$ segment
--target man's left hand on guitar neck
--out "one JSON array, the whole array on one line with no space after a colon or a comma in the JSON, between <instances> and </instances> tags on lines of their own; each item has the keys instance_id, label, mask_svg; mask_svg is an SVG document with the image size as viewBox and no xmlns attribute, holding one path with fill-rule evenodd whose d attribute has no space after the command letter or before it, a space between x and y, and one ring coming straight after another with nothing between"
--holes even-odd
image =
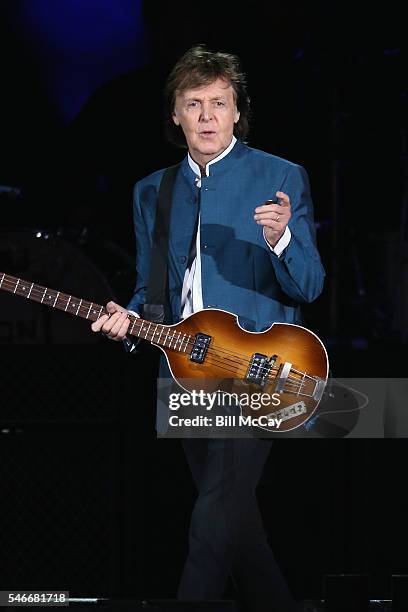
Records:
<instances>
[{"instance_id":1,"label":"man's left hand on guitar neck","mask_svg":"<svg viewBox=\"0 0 408 612\"><path fill-rule=\"evenodd\" d=\"M125 338L129 327L130 321L128 317L129 311L112 301L111 301L106 304L106 309L109 314L102 316L92 323L91 328L93 332L101 332L110 339L117 341L123 341Z\"/></svg>"}]
</instances>

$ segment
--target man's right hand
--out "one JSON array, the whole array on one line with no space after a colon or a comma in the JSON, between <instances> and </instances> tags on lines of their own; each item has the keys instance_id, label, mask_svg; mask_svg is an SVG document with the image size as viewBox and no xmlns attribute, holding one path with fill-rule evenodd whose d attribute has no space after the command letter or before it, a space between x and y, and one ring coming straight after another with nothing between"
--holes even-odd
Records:
<instances>
[{"instance_id":1,"label":"man's right hand","mask_svg":"<svg viewBox=\"0 0 408 612\"><path fill-rule=\"evenodd\" d=\"M109 338L116 341L123 341L127 333L129 327L130 321L128 317L129 312L124 308L112 301L111 301L106 304L106 309L109 315L102 315L99 319L92 323L91 328L93 332L101 332Z\"/></svg>"}]
</instances>

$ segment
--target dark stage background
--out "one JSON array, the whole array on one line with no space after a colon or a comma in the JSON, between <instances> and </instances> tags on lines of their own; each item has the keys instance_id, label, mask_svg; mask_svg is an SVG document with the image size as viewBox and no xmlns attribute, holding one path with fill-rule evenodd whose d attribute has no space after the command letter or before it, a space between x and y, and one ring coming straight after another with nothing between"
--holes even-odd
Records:
<instances>
[{"instance_id":1,"label":"dark stage background","mask_svg":"<svg viewBox=\"0 0 408 612\"><path fill-rule=\"evenodd\" d=\"M247 74L254 115L249 144L304 165L311 181L319 246L328 275L323 295L305 310L306 326L320 335L328 350L334 375L352 377L405 377L408 333L408 288L407 59L402 18L391 3L376 10L331 2L253 2L246 6L131 1L19 0L1 3L0 139L0 270L103 304L112 298L126 305L135 282L131 199L132 185L147 173L180 160L184 153L167 145L162 134L161 91L168 70L184 50L198 41L240 55ZM119 346L91 335L88 323L2 293L0 297L0 473L0 589L62 589L77 595L173 597L186 549L187 524L195 493L178 440L156 440L154 429L154 376L157 356L148 351L131 358ZM298 597L321 597L322 576L327 573L369 573L371 598L387 598L391 573L408 573L404 471L407 447L405 439L277 440L258 491L273 549Z\"/></svg>"}]
</instances>

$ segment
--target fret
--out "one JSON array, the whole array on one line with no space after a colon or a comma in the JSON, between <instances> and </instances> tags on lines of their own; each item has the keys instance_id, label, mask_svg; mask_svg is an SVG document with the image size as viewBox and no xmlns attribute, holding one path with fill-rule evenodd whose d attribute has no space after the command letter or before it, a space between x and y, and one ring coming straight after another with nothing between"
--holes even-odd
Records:
<instances>
[{"instance_id":1,"label":"fret","mask_svg":"<svg viewBox=\"0 0 408 612\"><path fill-rule=\"evenodd\" d=\"M28 294L27 297L27 299L29 299L33 288L34 287L34 283L32 283Z\"/></svg>"},{"instance_id":2,"label":"fret","mask_svg":"<svg viewBox=\"0 0 408 612\"><path fill-rule=\"evenodd\" d=\"M167 333L163 341L163 346L166 346L166 341L169 334L169 330L170 331L168 328Z\"/></svg>"},{"instance_id":3,"label":"fret","mask_svg":"<svg viewBox=\"0 0 408 612\"><path fill-rule=\"evenodd\" d=\"M75 314L76 314L77 316L79 311L83 300L81 299L77 310Z\"/></svg>"},{"instance_id":4,"label":"fret","mask_svg":"<svg viewBox=\"0 0 408 612\"><path fill-rule=\"evenodd\" d=\"M88 319L90 312L93 306L93 302L92 304L91 302L86 316L86 319Z\"/></svg>"},{"instance_id":5,"label":"fret","mask_svg":"<svg viewBox=\"0 0 408 612\"><path fill-rule=\"evenodd\" d=\"M148 333L150 329L152 323L150 322L145 335L145 338L147 338Z\"/></svg>"},{"instance_id":6,"label":"fret","mask_svg":"<svg viewBox=\"0 0 408 612\"><path fill-rule=\"evenodd\" d=\"M20 279L17 279L17 282L14 289L13 293L16 293L17 288L20 281Z\"/></svg>"},{"instance_id":7,"label":"fret","mask_svg":"<svg viewBox=\"0 0 408 612\"><path fill-rule=\"evenodd\" d=\"M41 299L41 303L43 303L44 298L47 291L47 287L46 289L45 287L43 295Z\"/></svg>"},{"instance_id":8,"label":"fret","mask_svg":"<svg viewBox=\"0 0 408 612\"><path fill-rule=\"evenodd\" d=\"M140 332L139 337L140 335L146 328L145 324L144 326L145 321L142 321L140 329ZM146 333L144 337L146 338L147 332Z\"/></svg>"},{"instance_id":9,"label":"fret","mask_svg":"<svg viewBox=\"0 0 408 612\"><path fill-rule=\"evenodd\" d=\"M188 334L184 333L180 346L180 351L182 351L183 349L182 350L182 345L185 339L185 338L187 335ZM184 352L186 352L187 343L186 342L186 347L184 349Z\"/></svg>"},{"instance_id":10,"label":"fret","mask_svg":"<svg viewBox=\"0 0 408 612\"><path fill-rule=\"evenodd\" d=\"M1 287L5 277L5 273L3 273L0 283L0 289Z\"/></svg>"},{"instance_id":11,"label":"fret","mask_svg":"<svg viewBox=\"0 0 408 612\"><path fill-rule=\"evenodd\" d=\"M164 330L164 328L161 324L160 328L161 326L161 330L159 336L157 340L157 343L160 344L160 339L162 334Z\"/></svg>"},{"instance_id":12,"label":"fret","mask_svg":"<svg viewBox=\"0 0 408 612\"><path fill-rule=\"evenodd\" d=\"M70 301L72 297L73 296L68 296L68 300L64 310L67 311Z\"/></svg>"},{"instance_id":13,"label":"fret","mask_svg":"<svg viewBox=\"0 0 408 612\"><path fill-rule=\"evenodd\" d=\"M101 315L103 310L103 306L101 306L100 309L99 313L97 317L97 319L99 319Z\"/></svg>"},{"instance_id":14,"label":"fret","mask_svg":"<svg viewBox=\"0 0 408 612\"><path fill-rule=\"evenodd\" d=\"M60 294L60 292L58 291L53 305L54 308L56 304L59 296Z\"/></svg>"}]
</instances>

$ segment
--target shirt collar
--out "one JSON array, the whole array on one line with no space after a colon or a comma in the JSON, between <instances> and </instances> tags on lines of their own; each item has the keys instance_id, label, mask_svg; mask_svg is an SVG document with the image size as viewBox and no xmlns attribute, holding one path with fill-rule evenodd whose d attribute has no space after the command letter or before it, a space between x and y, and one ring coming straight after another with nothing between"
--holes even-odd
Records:
<instances>
[{"instance_id":1,"label":"shirt collar","mask_svg":"<svg viewBox=\"0 0 408 612\"><path fill-rule=\"evenodd\" d=\"M207 163L205 169L205 174L208 178L209 174L209 166L219 161L225 157L233 148L238 139L233 135L230 145L218 156L212 160ZM190 167L197 177L201 178L201 173L199 165L193 160L188 152L188 162Z\"/></svg>"}]
</instances>

